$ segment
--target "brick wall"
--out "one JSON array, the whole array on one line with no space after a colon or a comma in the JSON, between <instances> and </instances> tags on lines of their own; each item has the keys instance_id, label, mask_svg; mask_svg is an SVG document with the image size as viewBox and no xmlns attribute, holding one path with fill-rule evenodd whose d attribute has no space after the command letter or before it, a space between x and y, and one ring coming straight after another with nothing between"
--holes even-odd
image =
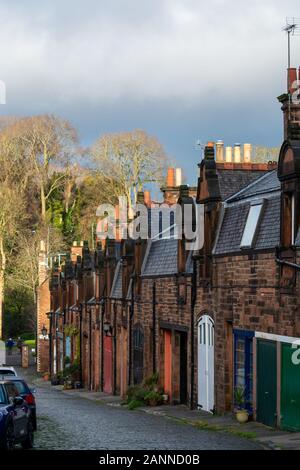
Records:
<instances>
[{"instance_id":1,"label":"brick wall","mask_svg":"<svg viewBox=\"0 0 300 470\"><path fill-rule=\"evenodd\" d=\"M275 252L251 255L218 257L213 259L211 284L204 286L200 281L197 291L196 311L199 318L204 313L208 313L215 320L215 388L216 408L219 413L232 409L232 390L233 374L232 351L233 346L232 337L232 328L242 329L295 337L300 336L299 289L299 275L296 282L295 288L288 293L281 290L280 283L280 273L281 267L275 262ZM197 381L197 367L195 367L195 378ZM197 347L197 341L195 337L195 351Z\"/></svg>"}]
</instances>

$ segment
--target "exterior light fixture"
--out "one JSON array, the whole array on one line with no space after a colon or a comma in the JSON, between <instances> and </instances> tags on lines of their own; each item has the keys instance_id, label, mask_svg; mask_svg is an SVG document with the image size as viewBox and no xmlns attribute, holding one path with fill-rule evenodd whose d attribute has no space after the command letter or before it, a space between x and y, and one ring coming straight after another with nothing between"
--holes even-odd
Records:
<instances>
[{"instance_id":1,"label":"exterior light fixture","mask_svg":"<svg viewBox=\"0 0 300 470\"><path fill-rule=\"evenodd\" d=\"M44 339L46 339L47 333L47 329L45 325L43 325L42 329L41 327L41 332Z\"/></svg>"},{"instance_id":2,"label":"exterior light fixture","mask_svg":"<svg viewBox=\"0 0 300 470\"><path fill-rule=\"evenodd\" d=\"M109 322L105 321L103 324L103 330L106 336L112 336L112 327Z\"/></svg>"}]
</instances>

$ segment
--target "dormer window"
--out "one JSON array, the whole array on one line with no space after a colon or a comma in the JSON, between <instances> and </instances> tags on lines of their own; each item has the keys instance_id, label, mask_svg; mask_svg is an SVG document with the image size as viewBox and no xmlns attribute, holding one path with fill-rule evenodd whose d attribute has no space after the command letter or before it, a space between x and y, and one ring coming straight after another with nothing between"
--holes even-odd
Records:
<instances>
[{"instance_id":1,"label":"dormer window","mask_svg":"<svg viewBox=\"0 0 300 470\"><path fill-rule=\"evenodd\" d=\"M262 211L263 201L260 200L251 204L248 214L241 242L240 247L244 249L251 248L253 245L254 239L257 232L258 224Z\"/></svg>"}]
</instances>

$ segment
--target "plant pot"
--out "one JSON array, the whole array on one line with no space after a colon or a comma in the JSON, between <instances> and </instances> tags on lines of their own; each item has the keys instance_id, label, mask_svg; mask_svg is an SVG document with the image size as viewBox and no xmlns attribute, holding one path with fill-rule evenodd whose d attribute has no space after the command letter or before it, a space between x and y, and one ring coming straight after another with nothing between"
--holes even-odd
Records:
<instances>
[{"instance_id":1,"label":"plant pot","mask_svg":"<svg viewBox=\"0 0 300 470\"><path fill-rule=\"evenodd\" d=\"M65 390L69 390L73 389L73 385L72 382L65 382L64 384L64 388Z\"/></svg>"},{"instance_id":2,"label":"plant pot","mask_svg":"<svg viewBox=\"0 0 300 470\"><path fill-rule=\"evenodd\" d=\"M149 400L149 406L153 407L157 406L157 400L153 399L151 400Z\"/></svg>"},{"instance_id":3,"label":"plant pot","mask_svg":"<svg viewBox=\"0 0 300 470\"><path fill-rule=\"evenodd\" d=\"M237 410L236 413L236 418L238 422L242 424L242 423L246 423L248 420L248 414L247 410Z\"/></svg>"}]
</instances>

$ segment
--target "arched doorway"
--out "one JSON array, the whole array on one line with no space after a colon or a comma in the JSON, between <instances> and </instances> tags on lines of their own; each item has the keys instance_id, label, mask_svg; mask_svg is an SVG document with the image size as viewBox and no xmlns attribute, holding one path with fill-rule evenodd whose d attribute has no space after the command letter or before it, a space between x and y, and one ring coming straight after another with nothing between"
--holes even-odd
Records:
<instances>
[{"instance_id":1,"label":"arched doorway","mask_svg":"<svg viewBox=\"0 0 300 470\"><path fill-rule=\"evenodd\" d=\"M134 384L140 384L143 380L143 367L144 339L144 335L141 326L136 326L133 331L133 376Z\"/></svg>"},{"instance_id":2,"label":"arched doorway","mask_svg":"<svg viewBox=\"0 0 300 470\"><path fill-rule=\"evenodd\" d=\"M210 412L213 412L215 403L214 402L214 321L209 315L203 315L198 322L198 407L202 410Z\"/></svg>"}]
</instances>

